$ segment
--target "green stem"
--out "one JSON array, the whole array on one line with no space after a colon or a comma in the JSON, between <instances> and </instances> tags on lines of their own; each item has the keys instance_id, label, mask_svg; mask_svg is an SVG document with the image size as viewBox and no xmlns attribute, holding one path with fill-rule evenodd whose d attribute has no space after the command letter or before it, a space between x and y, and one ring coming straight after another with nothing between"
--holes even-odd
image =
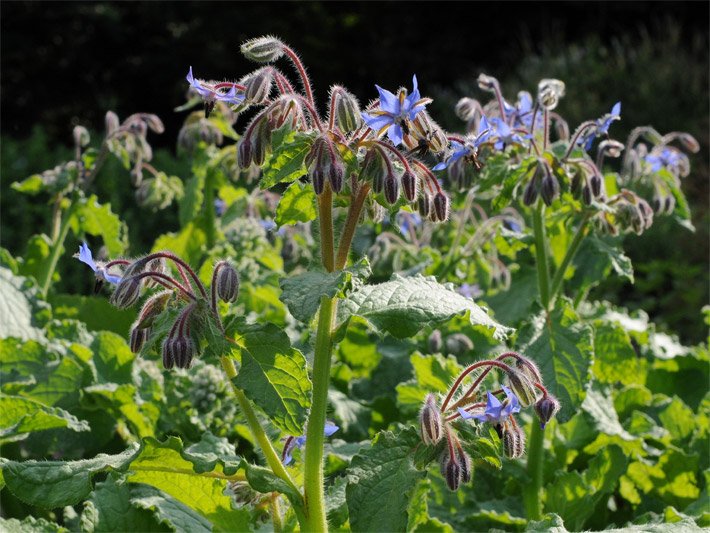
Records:
<instances>
[{"instance_id":1,"label":"green stem","mask_svg":"<svg viewBox=\"0 0 710 533\"><path fill-rule=\"evenodd\" d=\"M279 498L278 493L273 493L270 499L270 510L274 532L275 533L281 533L283 530L283 525L281 517L280 512Z\"/></svg>"},{"instance_id":2,"label":"green stem","mask_svg":"<svg viewBox=\"0 0 710 533\"><path fill-rule=\"evenodd\" d=\"M332 213L332 192L328 183L326 183L324 190L318 197L319 216L322 264L328 272L333 272L335 263L334 254L334 239Z\"/></svg>"},{"instance_id":3,"label":"green stem","mask_svg":"<svg viewBox=\"0 0 710 533\"><path fill-rule=\"evenodd\" d=\"M586 235L586 231L590 215L588 214L583 218L570 246L567 251L563 259L552 280L549 297L550 297L550 305L554 305L554 300L562 285L567 268L575 256Z\"/></svg>"},{"instance_id":4,"label":"green stem","mask_svg":"<svg viewBox=\"0 0 710 533\"><path fill-rule=\"evenodd\" d=\"M346 265L351 245L353 239L366 197L370 190L370 186L367 182L361 185L350 206L340 239L335 264L335 268L339 270L343 269Z\"/></svg>"},{"instance_id":5,"label":"green stem","mask_svg":"<svg viewBox=\"0 0 710 533\"><path fill-rule=\"evenodd\" d=\"M324 296L321 300L316 337L313 374L313 389L312 404L307 426L305 455L304 496L306 508L306 520L302 531L327 531L324 494L323 465L324 430L326 419L332 348L333 344L332 333L337 303L337 299Z\"/></svg>"},{"instance_id":6,"label":"green stem","mask_svg":"<svg viewBox=\"0 0 710 533\"><path fill-rule=\"evenodd\" d=\"M540 520L542 513L542 507L540 496L543 478L543 467L544 451L543 447L544 437L544 429L534 420L527 453L527 473L530 480L523 490L523 497L526 513L528 520Z\"/></svg>"},{"instance_id":7,"label":"green stem","mask_svg":"<svg viewBox=\"0 0 710 533\"><path fill-rule=\"evenodd\" d=\"M221 356L221 362L222 366L229 380L238 403L247 420L250 429L253 435L261 449L268 465L274 474L288 484L294 491L298 490L284 466L279 456L274 449L269 439L259 421L255 412L248 399L240 389L235 386L232 380L237 375L237 371L232 359L227 356Z\"/></svg>"},{"instance_id":8,"label":"green stem","mask_svg":"<svg viewBox=\"0 0 710 533\"><path fill-rule=\"evenodd\" d=\"M43 272L42 277L39 281L40 289L41 287L42 296L46 298L58 261L64 247L64 243L68 234L69 228L69 223L78 205L76 193L74 194L69 207L62 215L57 237L53 242L46 268Z\"/></svg>"},{"instance_id":9,"label":"green stem","mask_svg":"<svg viewBox=\"0 0 710 533\"><path fill-rule=\"evenodd\" d=\"M459 258L458 249L465 230L468 215L472 205L474 196L471 192L466 197L465 204L458 221L456 235L447 255L444 260L444 266L440 278L444 279L451 269L453 265L457 263Z\"/></svg>"},{"instance_id":10,"label":"green stem","mask_svg":"<svg viewBox=\"0 0 710 533\"><path fill-rule=\"evenodd\" d=\"M543 307L547 312L549 309L550 296L549 287L549 268L547 250L547 242L544 223L544 205L542 201L538 201L538 206L533 212L533 228L535 241L536 257L536 264L538 276L538 286L540 299Z\"/></svg>"},{"instance_id":11,"label":"green stem","mask_svg":"<svg viewBox=\"0 0 710 533\"><path fill-rule=\"evenodd\" d=\"M204 213L206 225L206 241L208 249L210 249L214 247L216 239L216 221L214 200L215 198L215 186L214 173L208 169L206 175L204 189Z\"/></svg>"}]
</instances>

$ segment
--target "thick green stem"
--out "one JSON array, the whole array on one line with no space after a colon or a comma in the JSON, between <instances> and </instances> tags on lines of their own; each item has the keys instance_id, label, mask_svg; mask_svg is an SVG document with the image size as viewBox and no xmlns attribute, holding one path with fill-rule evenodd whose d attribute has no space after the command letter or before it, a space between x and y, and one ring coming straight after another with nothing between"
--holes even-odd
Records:
<instances>
[{"instance_id":1,"label":"thick green stem","mask_svg":"<svg viewBox=\"0 0 710 533\"><path fill-rule=\"evenodd\" d=\"M74 195L70 206L62 215L57 237L53 242L49 258L45 269L42 274L42 279L38 280L42 292L42 296L46 298L59 258L64 247L64 243L68 234L69 228L69 222L75 211L77 206L77 197Z\"/></svg>"},{"instance_id":2,"label":"thick green stem","mask_svg":"<svg viewBox=\"0 0 710 533\"><path fill-rule=\"evenodd\" d=\"M544 205L540 200L537 207L533 212L533 228L535 241L536 257L536 264L538 276L538 282L539 294L542 305L545 310L549 310L550 295L549 288L549 268L547 250L547 242L544 223Z\"/></svg>"},{"instance_id":3,"label":"thick green stem","mask_svg":"<svg viewBox=\"0 0 710 533\"><path fill-rule=\"evenodd\" d=\"M280 512L279 498L278 493L273 493L270 500L270 510L274 532L275 533L281 533L283 530L283 525L281 517Z\"/></svg>"},{"instance_id":4,"label":"thick green stem","mask_svg":"<svg viewBox=\"0 0 710 533\"><path fill-rule=\"evenodd\" d=\"M298 490L273 447L248 399L240 389L235 386L232 380L237 375L237 371L232 359L227 356L221 356L221 362L222 366L232 386L234 394L241 409L244 414L250 429L252 433L263 453L267 463L275 475L287 483L294 491Z\"/></svg>"},{"instance_id":5,"label":"thick green stem","mask_svg":"<svg viewBox=\"0 0 710 533\"><path fill-rule=\"evenodd\" d=\"M562 285L567 268L575 256L586 235L586 231L589 219L589 215L585 215L581 222L579 227L564 257L551 282L549 298L550 298L549 304L550 306L554 305L555 298Z\"/></svg>"},{"instance_id":6,"label":"thick green stem","mask_svg":"<svg viewBox=\"0 0 710 533\"><path fill-rule=\"evenodd\" d=\"M322 264L328 272L334 271L334 237L332 215L332 192L328 183L326 183L324 190L318 197L321 250Z\"/></svg>"},{"instance_id":7,"label":"thick green stem","mask_svg":"<svg viewBox=\"0 0 710 533\"><path fill-rule=\"evenodd\" d=\"M540 496L543 478L543 453L544 431L535 420L534 420L528 448L527 457L527 473L529 478L529 482L524 488L523 493L523 497L526 513L528 520L540 520L542 513L542 504Z\"/></svg>"},{"instance_id":8,"label":"thick green stem","mask_svg":"<svg viewBox=\"0 0 710 533\"><path fill-rule=\"evenodd\" d=\"M370 190L370 185L366 183L361 185L350 206L340 239L335 264L335 268L339 270L343 269L346 265L351 245L353 239L366 197Z\"/></svg>"},{"instance_id":9,"label":"thick green stem","mask_svg":"<svg viewBox=\"0 0 710 533\"><path fill-rule=\"evenodd\" d=\"M216 221L214 199L215 201L215 181L213 171L208 169L205 180L204 189L204 206L203 206L206 225L206 241L208 249L210 249L214 247L216 239Z\"/></svg>"},{"instance_id":10,"label":"thick green stem","mask_svg":"<svg viewBox=\"0 0 710 533\"><path fill-rule=\"evenodd\" d=\"M332 333L337 305L337 299L324 296L321 300L316 337L313 374L313 389L312 404L307 426L305 456L304 497L306 508L306 520L301 530L311 532L327 531L327 525L325 509L323 470L323 456L324 430L326 419L332 348L333 344Z\"/></svg>"}]
</instances>

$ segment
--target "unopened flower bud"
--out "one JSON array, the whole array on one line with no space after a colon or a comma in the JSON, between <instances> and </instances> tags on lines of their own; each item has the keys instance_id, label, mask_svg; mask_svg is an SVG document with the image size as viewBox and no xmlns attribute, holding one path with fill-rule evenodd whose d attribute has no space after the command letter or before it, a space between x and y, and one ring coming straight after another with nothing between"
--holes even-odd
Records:
<instances>
[{"instance_id":1,"label":"unopened flower bud","mask_svg":"<svg viewBox=\"0 0 710 533\"><path fill-rule=\"evenodd\" d=\"M422 441L427 445L435 445L443 438L444 430L443 421L440 409L438 408L434 394L428 394L425 399L424 404L420 413L420 426Z\"/></svg>"},{"instance_id":2,"label":"unopened flower bud","mask_svg":"<svg viewBox=\"0 0 710 533\"><path fill-rule=\"evenodd\" d=\"M474 99L466 97L459 100L455 107L455 112L458 118L465 121L468 121L474 118L476 111L480 108L480 104Z\"/></svg>"},{"instance_id":3,"label":"unopened flower bud","mask_svg":"<svg viewBox=\"0 0 710 533\"><path fill-rule=\"evenodd\" d=\"M610 139L608 139L601 142L598 148L600 152L604 152L606 156L613 158L619 158L624 148L624 144L618 141Z\"/></svg>"},{"instance_id":4,"label":"unopened flower bud","mask_svg":"<svg viewBox=\"0 0 710 533\"><path fill-rule=\"evenodd\" d=\"M124 276L118 284L110 299L111 304L120 309L125 309L131 306L139 299L141 284L139 280L132 276L128 277Z\"/></svg>"},{"instance_id":5,"label":"unopened flower bud","mask_svg":"<svg viewBox=\"0 0 710 533\"><path fill-rule=\"evenodd\" d=\"M105 118L105 124L106 132L107 136L109 136L118 129L120 125L120 121L117 115L112 111L107 111Z\"/></svg>"},{"instance_id":6,"label":"unopened flower bud","mask_svg":"<svg viewBox=\"0 0 710 533\"><path fill-rule=\"evenodd\" d=\"M537 180L533 178L533 179L528 182L524 189L523 194L523 204L527 206L534 204L537 199L538 195L538 191Z\"/></svg>"},{"instance_id":7,"label":"unopened flower bud","mask_svg":"<svg viewBox=\"0 0 710 533\"><path fill-rule=\"evenodd\" d=\"M151 327L155 320L164 310L168 301L172 294L172 290L165 290L155 294L146 300L138 316L137 322L135 328L144 329Z\"/></svg>"},{"instance_id":8,"label":"unopened flower bud","mask_svg":"<svg viewBox=\"0 0 710 533\"><path fill-rule=\"evenodd\" d=\"M561 80L553 79L542 79L538 85L538 100L541 106L542 106L548 110L553 110L558 105L559 101L565 94L565 84Z\"/></svg>"},{"instance_id":9,"label":"unopened flower bud","mask_svg":"<svg viewBox=\"0 0 710 533\"><path fill-rule=\"evenodd\" d=\"M264 36L247 41L241 45L241 52L247 59L261 63L266 63L273 62L279 59L284 54L283 44L280 40L272 36Z\"/></svg>"},{"instance_id":10,"label":"unopened flower bud","mask_svg":"<svg viewBox=\"0 0 710 533\"><path fill-rule=\"evenodd\" d=\"M244 95L247 101L257 104L264 103L269 97L273 83L273 67L264 67L254 72L243 80L243 84L245 88Z\"/></svg>"},{"instance_id":11,"label":"unopened flower bud","mask_svg":"<svg viewBox=\"0 0 710 533\"><path fill-rule=\"evenodd\" d=\"M510 388L515 394L519 400L521 405L525 407L532 405L536 400L535 388L532 381L524 374L516 370L513 370L507 373Z\"/></svg>"},{"instance_id":12,"label":"unopened flower bud","mask_svg":"<svg viewBox=\"0 0 710 533\"><path fill-rule=\"evenodd\" d=\"M162 359L164 368L168 370L173 369L175 362L173 351L173 338L169 337L163 341L162 348Z\"/></svg>"},{"instance_id":13,"label":"unopened flower bud","mask_svg":"<svg viewBox=\"0 0 710 533\"><path fill-rule=\"evenodd\" d=\"M392 204L396 203L399 196L399 183L396 177L392 173L384 179L384 194L385 198L388 203Z\"/></svg>"},{"instance_id":14,"label":"unopened flower bud","mask_svg":"<svg viewBox=\"0 0 710 533\"><path fill-rule=\"evenodd\" d=\"M505 455L510 459L518 458L524 455L525 451L525 441L526 443L525 435L521 428L516 424L506 424L505 428L504 428L502 437Z\"/></svg>"},{"instance_id":15,"label":"unopened flower bud","mask_svg":"<svg viewBox=\"0 0 710 533\"><path fill-rule=\"evenodd\" d=\"M526 376L533 382L537 382L542 383L542 378L539 370L537 366L534 362L527 358L520 355L516 360L515 364L516 368Z\"/></svg>"},{"instance_id":16,"label":"unopened flower bud","mask_svg":"<svg viewBox=\"0 0 710 533\"><path fill-rule=\"evenodd\" d=\"M696 153L700 150L700 146L698 142L691 134L687 133L683 133L679 136L679 140L686 149L692 153Z\"/></svg>"},{"instance_id":17,"label":"unopened flower bud","mask_svg":"<svg viewBox=\"0 0 710 533\"><path fill-rule=\"evenodd\" d=\"M331 188L333 192L338 193L342 190L345 170L343 163L339 159L335 159L337 160L331 164L329 170L329 180Z\"/></svg>"},{"instance_id":18,"label":"unopened flower bud","mask_svg":"<svg viewBox=\"0 0 710 533\"><path fill-rule=\"evenodd\" d=\"M457 450L457 457L459 461L461 473L461 481L464 483L468 483L471 481L473 473L473 464L471 459L469 455L459 446Z\"/></svg>"},{"instance_id":19,"label":"unopened flower bud","mask_svg":"<svg viewBox=\"0 0 710 533\"><path fill-rule=\"evenodd\" d=\"M146 114L148 113L140 115L150 129L152 131L159 134L164 133L165 129L164 125L158 116L154 114Z\"/></svg>"},{"instance_id":20,"label":"unopened flower bud","mask_svg":"<svg viewBox=\"0 0 710 533\"><path fill-rule=\"evenodd\" d=\"M404 196L409 202L414 202L416 198L417 194L417 185L418 183L416 175L410 170L406 170L401 177L401 179Z\"/></svg>"},{"instance_id":21,"label":"unopened flower bud","mask_svg":"<svg viewBox=\"0 0 710 533\"><path fill-rule=\"evenodd\" d=\"M339 129L346 133L352 132L361 126L362 120L359 104L355 96L341 87L335 86L332 90L332 97L334 100L334 114L335 123Z\"/></svg>"},{"instance_id":22,"label":"unopened flower bud","mask_svg":"<svg viewBox=\"0 0 710 533\"><path fill-rule=\"evenodd\" d=\"M442 335L440 330L436 329L431 334L428 339L428 346L429 352L433 353L437 353L441 351L443 344Z\"/></svg>"},{"instance_id":23,"label":"unopened flower bud","mask_svg":"<svg viewBox=\"0 0 710 533\"><path fill-rule=\"evenodd\" d=\"M428 194L424 193L419 196L417 205L419 214L423 218L428 217L431 211L432 204L432 200Z\"/></svg>"},{"instance_id":24,"label":"unopened flower bud","mask_svg":"<svg viewBox=\"0 0 710 533\"><path fill-rule=\"evenodd\" d=\"M192 340L189 336L178 336L172 339L172 353L176 367L186 369L190 367L194 354L194 344Z\"/></svg>"},{"instance_id":25,"label":"unopened flower bud","mask_svg":"<svg viewBox=\"0 0 710 533\"><path fill-rule=\"evenodd\" d=\"M240 282L238 274L234 267L227 261L222 261L215 266L215 270L219 269L216 276L216 291L219 298L226 302L234 302L238 295Z\"/></svg>"},{"instance_id":26,"label":"unopened flower bud","mask_svg":"<svg viewBox=\"0 0 710 533\"><path fill-rule=\"evenodd\" d=\"M587 205L591 205L593 197L592 195L592 191L589 185L587 184L586 183L582 189L582 199L584 204Z\"/></svg>"},{"instance_id":27,"label":"unopened flower bud","mask_svg":"<svg viewBox=\"0 0 710 533\"><path fill-rule=\"evenodd\" d=\"M602 177L597 174L595 174L590 177L589 183L591 187L591 191L594 197L599 197L601 193L602 185Z\"/></svg>"},{"instance_id":28,"label":"unopened flower bud","mask_svg":"<svg viewBox=\"0 0 710 533\"><path fill-rule=\"evenodd\" d=\"M440 464L441 473L445 480L448 487L452 492L458 490L459 487L462 480L462 474L461 465L457 458L450 455L448 449L443 452Z\"/></svg>"},{"instance_id":29,"label":"unopened flower bud","mask_svg":"<svg viewBox=\"0 0 710 533\"><path fill-rule=\"evenodd\" d=\"M149 335L150 331L149 329L133 327L130 332L130 343L129 341L130 348L133 353L139 353L146 341Z\"/></svg>"},{"instance_id":30,"label":"unopened flower bud","mask_svg":"<svg viewBox=\"0 0 710 533\"><path fill-rule=\"evenodd\" d=\"M84 147L88 145L90 141L90 136L88 131L84 126L76 125L73 130L73 137L75 145L80 147Z\"/></svg>"},{"instance_id":31,"label":"unopened flower bud","mask_svg":"<svg viewBox=\"0 0 710 533\"><path fill-rule=\"evenodd\" d=\"M442 222L448 219L449 204L449 200L447 196L442 192L438 192L433 199L433 209L432 213L436 213L436 220Z\"/></svg>"},{"instance_id":32,"label":"unopened flower bud","mask_svg":"<svg viewBox=\"0 0 710 533\"><path fill-rule=\"evenodd\" d=\"M466 354L474 348L474 344L469 337L462 333L456 333L446 338L446 349L448 354L452 354L456 356L461 356Z\"/></svg>"},{"instance_id":33,"label":"unopened flower bud","mask_svg":"<svg viewBox=\"0 0 710 533\"><path fill-rule=\"evenodd\" d=\"M244 136L239 142L237 153L237 160L238 166L242 169L248 169L252 162L252 143L249 137Z\"/></svg>"},{"instance_id":34,"label":"unopened flower bud","mask_svg":"<svg viewBox=\"0 0 710 533\"><path fill-rule=\"evenodd\" d=\"M556 178L551 174L549 174L542 179L541 190L541 195L546 205L549 206L551 205L555 198L559 196L559 184Z\"/></svg>"},{"instance_id":35,"label":"unopened flower bud","mask_svg":"<svg viewBox=\"0 0 710 533\"><path fill-rule=\"evenodd\" d=\"M495 90L495 88L498 84L498 81L494 77L481 73L477 79L477 82L480 89L491 92Z\"/></svg>"},{"instance_id":36,"label":"unopened flower bud","mask_svg":"<svg viewBox=\"0 0 710 533\"><path fill-rule=\"evenodd\" d=\"M559 411L560 407L559 401L551 395L547 395L542 398L535 404L534 408L540 421L541 428L544 429L546 425L556 414Z\"/></svg>"}]
</instances>

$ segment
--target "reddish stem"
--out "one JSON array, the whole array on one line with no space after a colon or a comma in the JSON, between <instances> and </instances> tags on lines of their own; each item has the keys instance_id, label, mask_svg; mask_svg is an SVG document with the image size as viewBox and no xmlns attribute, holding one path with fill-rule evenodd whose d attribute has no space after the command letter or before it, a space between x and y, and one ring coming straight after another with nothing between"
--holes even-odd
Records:
<instances>
[{"instance_id":1,"label":"reddish stem","mask_svg":"<svg viewBox=\"0 0 710 533\"><path fill-rule=\"evenodd\" d=\"M179 267L183 267L188 272L204 299L208 298L205 288L199 278L189 265L183 260L174 254L165 251L150 254L144 258L146 262L156 258L165 258L174 262Z\"/></svg>"},{"instance_id":2,"label":"reddish stem","mask_svg":"<svg viewBox=\"0 0 710 533\"><path fill-rule=\"evenodd\" d=\"M305 69L298 56L290 47L283 45L283 50L289 58L297 70L302 82L306 96L311 105L315 107L313 95L311 88L310 82L306 73Z\"/></svg>"},{"instance_id":3,"label":"reddish stem","mask_svg":"<svg viewBox=\"0 0 710 533\"><path fill-rule=\"evenodd\" d=\"M512 372L513 370L511 367L498 361L493 361L487 360L485 361L480 361L471 365L464 370L455 381L443 403L440 411L444 413L451 399L465 377L475 370L482 367L496 367L506 372ZM480 378L476 381L480 382Z\"/></svg>"}]
</instances>

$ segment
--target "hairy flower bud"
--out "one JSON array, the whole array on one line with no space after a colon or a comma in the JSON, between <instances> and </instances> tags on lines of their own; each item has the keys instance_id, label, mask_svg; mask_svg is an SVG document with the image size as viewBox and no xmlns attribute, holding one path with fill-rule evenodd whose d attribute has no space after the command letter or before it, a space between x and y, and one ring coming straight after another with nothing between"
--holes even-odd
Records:
<instances>
[{"instance_id":1,"label":"hairy flower bud","mask_svg":"<svg viewBox=\"0 0 710 533\"><path fill-rule=\"evenodd\" d=\"M125 276L125 275L118 284L110 298L110 303L120 309L125 309L131 306L139 299L141 284L134 276Z\"/></svg>"},{"instance_id":2,"label":"hairy flower bud","mask_svg":"<svg viewBox=\"0 0 710 533\"><path fill-rule=\"evenodd\" d=\"M510 388L518 398L522 406L525 407L532 405L536 400L535 388L532 381L527 376L521 372L516 370L513 370L507 373Z\"/></svg>"},{"instance_id":3,"label":"hairy flower bud","mask_svg":"<svg viewBox=\"0 0 710 533\"><path fill-rule=\"evenodd\" d=\"M502 439L504 448L504 452L507 457L512 459L522 457L525 452L525 441L526 443L525 435L521 428L516 424L507 424L503 430Z\"/></svg>"},{"instance_id":4,"label":"hairy flower bud","mask_svg":"<svg viewBox=\"0 0 710 533\"><path fill-rule=\"evenodd\" d=\"M315 194L318 195L322 194L325 188L325 175L322 169L316 167L311 171L310 176L314 190Z\"/></svg>"},{"instance_id":5,"label":"hairy flower bud","mask_svg":"<svg viewBox=\"0 0 710 533\"><path fill-rule=\"evenodd\" d=\"M154 132L159 134L164 133L165 129L164 125L161 120L157 115L145 113L146 114L141 114L141 118L143 119L150 130Z\"/></svg>"},{"instance_id":6,"label":"hairy flower bud","mask_svg":"<svg viewBox=\"0 0 710 533\"><path fill-rule=\"evenodd\" d=\"M235 268L228 261L221 261L214 267L217 272L216 279L216 291L219 298L226 302L233 302L237 299L240 283L238 274Z\"/></svg>"},{"instance_id":7,"label":"hairy flower bud","mask_svg":"<svg viewBox=\"0 0 710 533\"><path fill-rule=\"evenodd\" d=\"M583 188L582 189L582 199L584 204L587 205L591 205L593 198L592 192L591 188L589 184L585 184Z\"/></svg>"},{"instance_id":8,"label":"hairy flower bud","mask_svg":"<svg viewBox=\"0 0 710 533\"><path fill-rule=\"evenodd\" d=\"M552 110L556 108L560 99L565 95L565 84L561 80L553 79L542 79L538 85L538 100L541 106L548 110Z\"/></svg>"},{"instance_id":9,"label":"hairy flower bud","mask_svg":"<svg viewBox=\"0 0 710 533\"><path fill-rule=\"evenodd\" d=\"M432 199L428 194L424 193L419 196L417 205L420 216L424 218L428 217L431 211L432 207Z\"/></svg>"},{"instance_id":10,"label":"hairy flower bud","mask_svg":"<svg viewBox=\"0 0 710 533\"><path fill-rule=\"evenodd\" d=\"M473 464L471 459L469 455L459 446L457 450L457 457L459 461L461 472L461 481L464 483L468 483L471 481L473 474Z\"/></svg>"},{"instance_id":11,"label":"hairy flower bud","mask_svg":"<svg viewBox=\"0 0 710 533\"><path fill-rule=\"evenodd\" d=\"M523 204L527 206L531 206L537 200L538 194L538 189L537 180L534 178L528 182L524 189L523 194Z\"/></svg>"},{"instance_id":12,"label":"hairy flower bud","mask_svg":"<svg viewBox=\"0 0 710 533\"><path fill-rule=\"evenodd\" d=\"M330 166L328 175L331 188L333 192L338 193L342 190L343 185L345 168L343 164L338 157Z\"/></svg>"},{"instance_id":13,"label":"hairy flower bud","mask_svg":"<svg viewBox=\"0 0 710 533\"><path fill-rule=\"evenodd\" d=\"M73 130L73 139L76 146L80 147L84 147L88 145L90 141L90 136L88 131L84 126L76 125Z\"/></svg>"},{"instance_id":14,"label":"hairy flower bud","mask_svg":"<svg viewBox=\"0 0 710 533\"><path fill-rule=\"evenodd\" d=\"M491 92L494 91L498 83L497 79L491 76L481 73L477 79L477 82L480 89Z\"/></svg>"},{"instance_id":15,"label":"hairy flower bud","mask_svg":"<svg viewBox=\"0 0 710 533\"><path fill-rule=\"evenodd\" d=\"M547 395L542 398L535 404L534 408L540 421L541 428L544 429L546 425L556 414L560 408L560 404L558 400L551 395Z\"/></svg>"},{"instance_id":16,"label":"hairy flower bud","mask_svg":"<svg viewBox=\"0 0 710 533\"><path fill-rule=\"evenodd\" d=\"M449 204L449 200L447 196L442 192L438 192L433 199L433 207L432 214L436 214L436 220L442 222L448 219Z\"/></svg>"},{"instance_id":17,"label":"hairy flower bud","mask_svg":"<svg viewBox=\"0 0 710 533\"><path fill-rule=\"evenodd\" d=\"M475 99L464 97L459 100L455 107L455 112L458 118L465 121L468 121L474 118L475 114L480 108L480 104Z\"/></svg>"},{"instance_id":18,"label":"hairy flower bud","mask_svg":"<svg viewBox=\"0 0 710 533\"><path fill-rule=\"evenodd\" d=\"M195 352L193 340L188 336L178 336L173 339L172 348L175 366L186 369L190 367Z\"/></svg>"},{"instance_id":19,"label":"hairy flower bud","mask_svg":"<svg viewBox=\"0 0 710 533\"><path fill-rule=\"evenodd\" d=\"M698 142L691 134L687 133L681 133L678 138L684 148L692 153L696 153L700 150L700 146Z\"/></svg>"},{"instance_id":20,"label":"hairy flower bud","mask_svg":"<svg viewBox=\"0 0 710 533\"><path fill-rule=\"evenodd\" d=\"M155 294L146 300L139 314L135 327L139 329L146 329L151 327L155 320L164 310L170 297L173 293L172 290L165 290Z\"/></svg>"},{"instance_id":21,"label":"hairy flower bud","mask_svg":"<svg viewBox=\"0 0 710 533\"><path fill-rule=\"evenodd\" d=\"M541 195L546 205L550 206L556 197L557 198L559 195L559 184L556 178L551 174L549 174L542 179L541 190Z\"/></svg>"},{"instance_id":22,"label":"hairy flower bud","mask_svg":"<svg viewBox=\"0 0 710 533\"><path fill-rule=\"evenodd\" d=\"M130 348L133 353L139 353L149 336L150 329L145 328L133 327L130 332L130 343L129 341Z\"/></svg>"},{"instance_id":23,"label":"hairy flower bud","mask_svg":"<svg viewBox=\"0 0 710 533\"><path fill-rule=\"evenodd\" d=\"M417 189L418 181L416 175L410 170L406 170L401 177L401 179L404 196L409 202L415 202L417 195Z\"/></svg>"},{"instance_id":24,"label":"hairy flower bud","mask_svg":"<svg viewBox=\"0 0 710 533\"><path fill-rule=\"evenodd\" d=\"M440 330L436 329L431 334L428 339L428 346L429 352L434 353L440 352L443 346L442 334Z\"/></svg>"},{"instance_id":25,"label":"hairy flower bud","mask_svg":"<svg viewBox=\"0 0 710 533\"><path fill-rule=\"evenodd\" d=\"M462 333L456 333L446 338L446 349L448 354L452 354L456 356L461 356L471 351L474 347L473 341L469 337Z\"/></svg>"},{"instance_id":26,"label":"hairy flower bud","mask_svg":"<svg viewBox=\"0 0 710 533\"><path fill-rule=\"evenodd\" d=\"M444 432L444 424L440 410L437 405L435 395L433 394L428 394L425 399L424 404L420 413L420 428L422 440L426 445L435 445L443 438Z\"/></svg>"},{"instance_id":27,"label":"hairy flower bud","mask_svg":"<svg viewBox=\"0 0 710 533\"><path fill-rule=\"evenodd\" d=\"M164 368L168 370L173 369L175 362L173 351L173 338L168 337L163 341L162 348L162 359Z\"/></svg>"},{"instance_id":28,"label":"hairy flower bud","mask_svg":"<svg viewBox=\"0 0 710 533\"><path fill-rule=\"evenodd\" d=\"M284 54L284 45L280 40L272 36L265 36L246 41L241 46L241 52L247 59L261 63L268 63L276 61Z\"/></svg>"},{"instance_id":29,"label":"hairy flower bud","mask_svg":"<svg viewBox=\"0 0 710 533\"><path fill-rule=\"evenodd\" d=\"M273 67L264 67L254 72L245 78L242 83L245 87L244 96L250 102L257 104L263 103L268 99L272 89L273 81Z\"/></svg>"},{"instance_id":30,"label":"hairy flower bud","mask_svg":"<svg viewBox=\"0 0 710 533\"><path fill-rule=\"evenodd\" d=\"M542 383L542 378L539 370L537 366L534 362L527 358L522 356L517 356L515 364L516 368L526 376L533 382Z\"/></svg>"},{"instance_id":31,"label":"hairy flower bud","mask_svg":"<svg viewBox=\"0 0 710 533\"><path fill-rule=\"evenodd\" d=\"M451 457L447 451L445 451L442 457L441 465L440 466L442 475L444 478L449 489L454 492L459 488L462 478L461 465L456 459Z\"/></svg>"},{"instance_id":32,"label":"hairy flower bud","mask_svg":"<svg viewBox=\"0 0 710 533\"><path fill-rule=\"evenodd\" d=\"M112 111L107 111L105 118L105 127L107 136L109 136L115 132L120 126L120 121L117 115Z\"/></svg>"},{"instance_id":33,"label":"hairy flower bud","mask_svg":"<svg viewBox=\"0 0 710 533\"><path fill-rule=\"evenodd\" d=\"M237 155L237 160L238 166L242 169L248 169L252 162L253 150L252 142L249 137L245 136L240 140L238 144Z\"/></svg>"},{"instance_id":34,"label":"hairy flower bud","mask_svg":"<svg viewBox=\"0 0 710 533\"><path fill-rule=\"evenodd\" d=\"M599 197L601 193L602 187L602 179L600 175L595 174L590 177L589 184L591 188L591 191L594 197Z\"/></svg>"},{"instance_id":35,"label":"hairy flower bud","mask_svg":"<svg viewBox=\"0 0 710 533\"><path fill-rule=\"evenodd\" d=\"M393 174L389 174L384 180L384 194L385 198L388 203L392 204L396 203L399 196L399 183L397 179Z\"/></svg>"},{"instance_id":36,"label":"hairy flower bud","mask_svg":"<svg viewBox=\"0 0 710 533\"><path fill-rule=\"evenodd\" d=\"M333 100L333 105L334 121L338 128L346 133L352 132L360 127L362 123L362 118L359 104L355 96L343 88L335 85L331 90L331 97Z\"/></svg>"}]
</instances>

